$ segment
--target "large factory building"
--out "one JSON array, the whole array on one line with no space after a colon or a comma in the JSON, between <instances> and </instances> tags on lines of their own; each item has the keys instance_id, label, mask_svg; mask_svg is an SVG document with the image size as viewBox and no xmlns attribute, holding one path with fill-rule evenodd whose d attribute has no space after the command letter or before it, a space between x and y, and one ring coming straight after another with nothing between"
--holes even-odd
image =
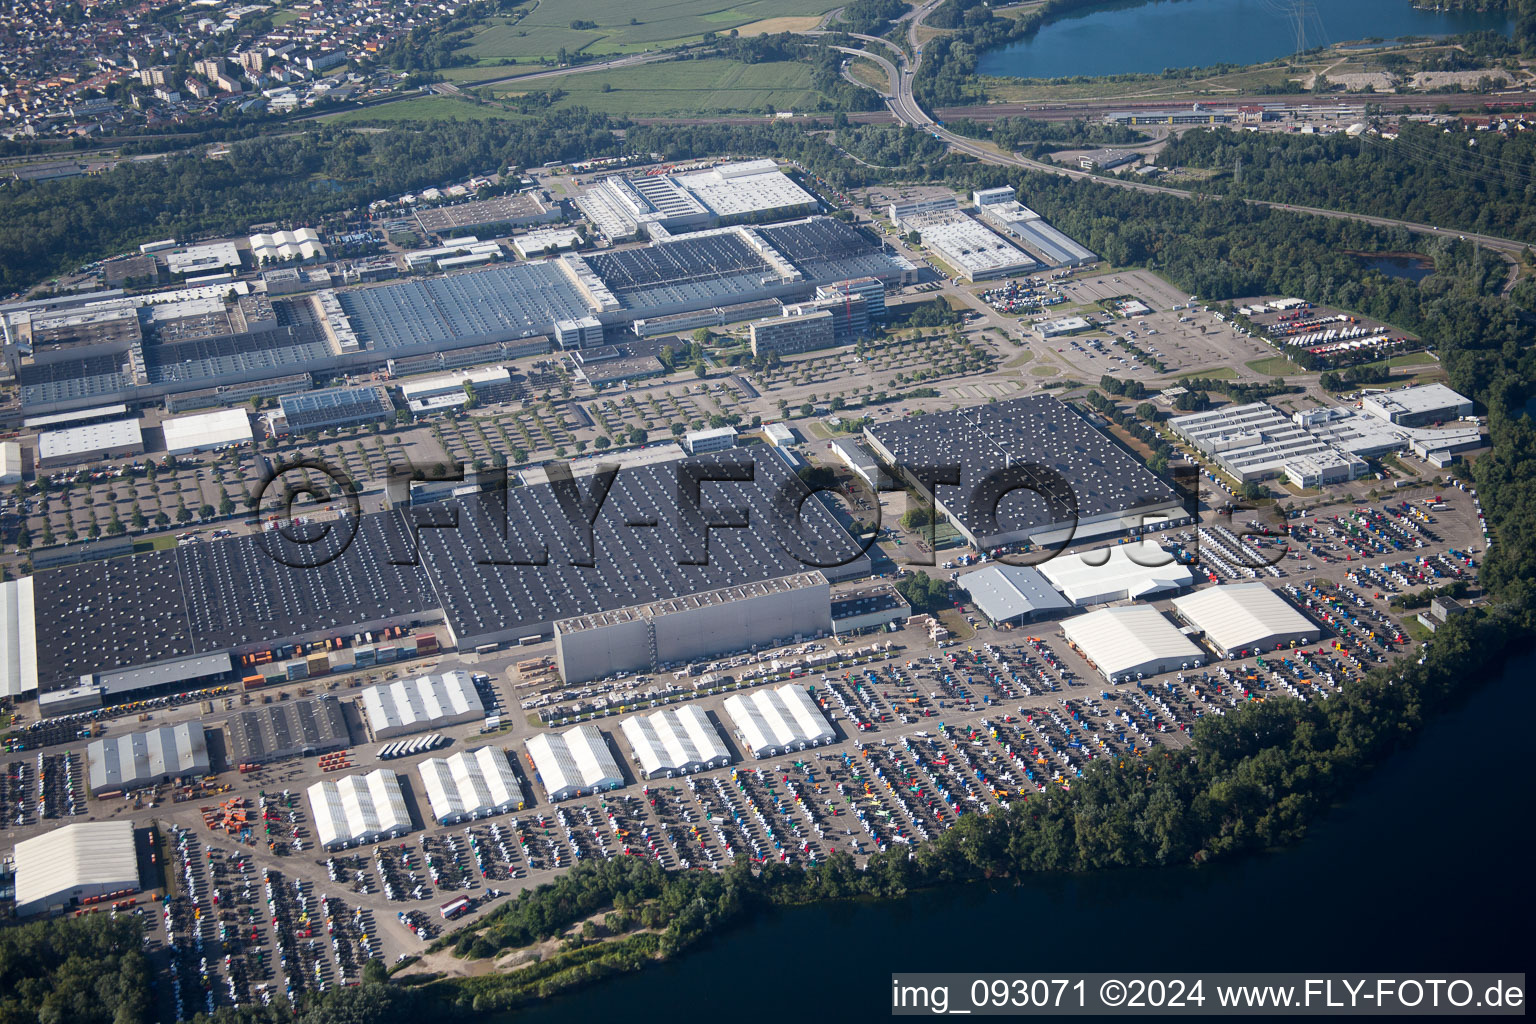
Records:
<instances>
[{"instance_id":1,"label":"large factory building","mask_svg":"<svg viewBox=\"0 0 1536 1024\"><path fill-rule=\"evenodd\" d=\"M831 628L829 583L822 573L814 571L657 601L646 605L575 617L555 623L557 666L567 683L585 682L623 672L654 671L732 652L826 634Z\"/></svg>"}]
</instances>

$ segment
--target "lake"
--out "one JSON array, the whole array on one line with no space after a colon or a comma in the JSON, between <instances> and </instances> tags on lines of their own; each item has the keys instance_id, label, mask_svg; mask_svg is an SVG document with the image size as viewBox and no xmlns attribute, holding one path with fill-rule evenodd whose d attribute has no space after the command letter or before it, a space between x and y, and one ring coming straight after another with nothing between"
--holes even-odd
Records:
<instances>
[{"instance_id":1,"label":"lake","mask_svg":"<svg viewBox=\"0 0 1536 1024\"><path fill-rule=\"evenodd\" d=\"M1018 77L1100 76L1124 73L1159 73L1168 68L1204 67L1220 63L1252 65L1296 52L1296 25L1286 12L1292 4L1274 0L1127 0L1075 13L1048 24L1033 37L982 55L979 74ZM1307 47L1379 37L1441 36L1481 30L1512 31L1512 23L1502 15L1467 11L1438 13L1414 8L1408 0L1315 0L1304 23Z\"/></svg>"},{"instance_id":2,"label":"lake","mask_svg":"<svg viewBox=\"0 0 1536 1024\"><path fill-rule=\"evenodd\" d=\"M1485 971L1525 969L1512 923L1530 919L1529 848L1528 743L1497 724L1524 701L1536 668L1536 655L1526 654L1457 709L1428 726L1417 745L1393 758L1294 848L1208 867L1030 878L1018 886L971 885L924 893L905 901L843 903L777 910L708 940L676 961L609 981L498 1020L518 1024L739 1015L747 1005L754 1020L863 1020L885 1015L892 971L1250 971ZM1473 742L1474 758L1446 756L1451 743Z\"/></svg>"},{"instance_id":3,"label":"lake","mask_svg":"<svg viewBox=\"0 0 1536 1024\"><path fill-rule=\"evenodd\" d=\"M1363 256L1357 258L1364 267L1377 271L1387 276L1405 279L1418 283L1434 272L1434 262L1427 258L1396 256Z\"/></svg>"}]
</instances>

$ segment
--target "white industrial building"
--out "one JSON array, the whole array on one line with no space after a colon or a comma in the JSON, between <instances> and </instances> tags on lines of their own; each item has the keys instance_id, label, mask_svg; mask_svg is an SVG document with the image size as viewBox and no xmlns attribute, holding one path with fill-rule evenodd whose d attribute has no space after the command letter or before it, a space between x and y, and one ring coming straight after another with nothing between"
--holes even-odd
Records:
<instances>
[{"instance_id":1,"label":"white industrial building","mask_svg":"<svg viewBox=\"0 0 1536 1024\"><path fill-rule=\"evenodd\" d=\"M580 232L573 228L558 226L550 226L512 237L512 245L519 256L525 259L537 257L546 254L550 249L563 250L578 247L581 237Z\"/></svg>"},{"instance_id":2,"label":"white industrial building","mask_svg":"<svg viewBox=\"0 0 1536 1024\"><path fill-rule=\"evenodd\" d=\"M99 458L109 458L141 454L144 450L141 427L138 418L127 419L84 425L40 433L38 440L38 464L45 467L63 463L90 461Z\"/></svg>"},{"instance_id":3,"label":"white industrial building","mask_svg":"<svg viewBox=\"0 0 1536 1024\"><path fill-rule=\"evenodd\" d=\"M831 632L830 586L825 574L815 571L655 601L644 605L573 617L555 622L556 661L561 675L569 684L599 679L621 672L652 671L729 652L821 635Z\"/></svg>"},{"instance_id":4,"label":"white industrial building","mask_svg":"<svg viewBox=\"0 0 1536 1024\"><path fill-rule=\"evenodd\" d=\"M249 414L241 407L165 419L162 424L167 453L174 455L188 454L213 450L227 446L252 443L253 435Z\"/></svg>"},{"instance_id":5,"label":"white industrial building","mask_svg":"<svg viewBox=\"0 0 1536 1024\"><path fill-rule=\"evenodd\" d=\"M576 199L576 206L610 240L633 237L643 226L655 239L673 232L747 219L779 219L818 210L817 200L782 172L771 158L722 165L696 173L643 176L611 175Z\"/></svg>"},{"instance_id":6,"label":"white industrial building","mask_svg":"<svg viewBox=\"0 0 1536 1024\"><path fill-rule=\"evenodd\" d=\"M320 243L318 233L312 228L307 227L298 229L256 234L249 237L253 262L257 265L295 260L304 262L326 259L326 251Z\"/></svg>"},{"instance_id":7,"label":"white industrial building","mask_svg":"<svg viewBox=\"0 0 1536 1024\"><path fill-rule=\"evenodd\" d=\"M133 825L129 819L99 822L81 822L61 827L15 844L15 913L21 918L79 906L86 901L117 894L134 893L140 888Z\"/></svg>"},{"instance_id":8,"label":"white industrial building","mask_svg":"<svg viewBox=\"0 0 1536 1024\"><path fill-rule=\"evenodd\" d=\"M130 790L184 776L204 776L210 772L210 762L204 729L199 722L187 722L134 733L127 733L95 740L87 746L88 779L90 791L96 795L115 790Z\"/></svg>"},{"instance_id":9,"label":"white industrial building","mask_svg":"<svg viewBox=\"0 0 1536 1024\"><path fill-rule=\"evenodd\" d=\"M469 673L462 670L452 670L436 676L426 675L414 678L404 678L364 689L361 699L365 722L373 739L379 741L430 729L439 729L484 717L485 708Z\"/></svg>"},{"instance_id":10,"label":"white industrial building","mask_svg":"<svg viewBox=\"0 0 1536 1024\"><path fill-rule=\"evenodd\" d=\"M489 403L507 400L513 394L511 374L504 366L495 365L427 377L400 384L399 390L412 412L419 415L428 414L450 408L455 409L468 405L470 389L475 392L477 401Z\"/></svg>"},{"instance_id":11,"label":"white industrial building","mask_svg":"<svg viewBox=\"0 0 1536 1024\"><path fill-rule=\"evenodd\" d=\"M1038 263L985 225L959 210L943 210L911 214L898 223L903 232L917 231L923 245L931 250L965 279L974 281L1028 272L1038 267Z\"/></svg>"},{"instance_id":12,"label":"white industrial building","mask_svg":"<svg viewBox=\"0 0 1536 1024\"><path fill-rule=\"evenodd\" d=\"M1321 635L1321 630L1281 596L1261 581L1213 587L1173 601L1175 613L1203 634L1208 645L1222 657L1233 658L1315 642Z\"/></svg>"},{"instance_id":13,"label":"white industrial building","mask_svg":"<svg viewBox=\"0 0 1536 1024\"><path fill-rule=\"evenodd\" d=\"M39 686L35 615L34 576L28 575L15 580L0 581L0 696L14 700L28 694L36 694Z\"/></svg>"},{"instance_id":14,"label":"white industrial building","mask_svg":"<svg viewBox=\"0 0 1536 1024\"><path fill-rule=\"evenodd\" d=\"M307 793L318 842L325 849L332 850L399 837L411 831L411 821L397 774L392 770L380 768L369 773L319 781L308 788Z\"/></svg>"},{"instance_id":15,"label":"white industrial building","mask_svg":"<svg viewBox=\"0 0 1536 1024\"><path fill-rule=\"evenodd\" d=\"M434 819L442 825L520 810L526 806L526 797L504 751L487 746L472 750L461 750L446 758L427 758L418 767Z\"/></svg>"},{"instance_id":16,"label":"white industrial building","mask_svg":"<svg viewBox=\"0 0 1536 1024\"><path fill-rule=\"evenodd\" d=\"M832 742L837 738L835 732L804 686L791 683L772 689L759 689L746 694L733 694L725 700L724 706L736 727L737 735L754 758L770 757Z\"/></svg>"},{"instance_id":17,"label":"white industrial building","mask_svg":"<svg viewBox=\"0 0 1536 1024\"><path fill-rule=\"evenodd\" d=\"M621 724L621 728L635 754L644 778L670 777L722 766L731 763L732 757L719 731L703 710L691 703L677 708L667 708L649 715L628 717Z\"/></svg>"},{"instance_id":18,"label":"white industrial building","mask_svg":"<svg viewBox=\"0 0 1536 1024\"><path fill-rule=\"evenodd\" d=\"M1149 539L1066 555L1060 555L1041 564L1040 572L1066 599L1079 607L1129 599L1148 599L1193 585L1194 577L1189 568L1179 563L1171 552Z\"/></svg>"},{"instance_id":19,"label":"white industrial building","mask_svg":"<svg viewBox=\"0 0 1536 1024\"><path fill-rule=\"evenodd\" d=\"M735 427L727 425L721 427L686 432L683 438L683 447L689 454L696 455L729 449L736 446L738 433Z\"/></svg>"},{"instance_id":20,"label":"white industrial building","mask_svg":"<svg viewBox=\"0 0 1536 1024\"><path fill-rule=\"evenodd\" d=\"M1017 201L1011 188L1001 187L974 192L973 197L980 217L997 230L1023 243L1049 263L1064 265L1078 265L1090 262L1097 258L1094 253L1048 223L1035 211Z\"/></svg>"},{"instance_id":21,"label":"white industrial building","mask_svg":"<svg viewBox=\"0 0 1536 1024\"><path fill-rule=\"evenodd\" d=\"M22 482L23 474L23 461L22 450L19 442L11 441L0 442L0 485L9 486Z\"/></svg>"},{"instance_id":22,"label":"white industrial building","mask_svg":"<svg viewBox=\"0 0 1536 1024\"><path fill-rule=\"evenodd\" d=\"M967 592L982 613L993 623L1017 625L1072 609L1073 605L1054 590L1037 567L996 563L987 567L960 577L958 587Z\"/></svg>"},{"instance_id":23,"label":"white industrial building","mask_svg":"<svg viewBox=\"0 0 1536 1024\"><path fill-rule=\"evenodd\" d=\"M1298 486L1315 487L1356 479L1368 469L1364 461L1323 441L1267 403L1257 402L1171 418L1169 424L1174 432L1195 446L1241 484L1283 475Z\"/></svg>"},{"instance_id":24,"label":"white industrial building","mask_svg":"<svg viewBox=\"0 0 1536 1024\"><path fill-rule=\"evenodd\" d=\"M1089 320L1080 316L1070 316L1045 321L1036 325L1035 329L1042 339L1050 339L1061 336L1068 335L1092 329L1093 325Z\"/></svg>"},{"instance_id":25,"label":"white industrial building","mask_svg":"<svg viewBox=\"0 0 1536 1024\"><path fill-rule=\"evenodd\" d=\"M1413 427L1456 419L1472 415L1473 405L1471 401L1443 384L1436 383L1365 395L1361 402L1362 411L1400 426Z\"/></svg>"},{"instance_id":26,"label":"white industrial building","mask_svg":"<svg viewBox=\"0 0 1536 1024\"><path fill-rule=\"evenodd\" d=\"M527 753L550 801L555 802L595 792L620 788L624 783L623 773L600 730L595 725L579 725L562 733L543 732L535 735L527 742Z\"/></svg>"},{"instance_id":27,"label":"white industrial building","mask_svg":"<svg viewBox=\"0 0 1536 1024\"><path fill-rule=\"evenodd\" d=\"M1124 682L1169 671L1202 667L1206 656L1184 633L1156 609L1146 605L1130 605L1106 608L1067 619L1061 624L1065 636L1110 683Z\"/></svg>"},{"instance_id":28,"label":"white industrial building","mask_svg":"<svg viewBox=\"0 0 1536 1024\"><path fill-rule=\"evenodd\" d=\"M174 275L196 276L228 268L240 268L242 259L234 241L221 241L177 248L164 253L162 257L169 272Z\"/></svg>"}]
</instances>

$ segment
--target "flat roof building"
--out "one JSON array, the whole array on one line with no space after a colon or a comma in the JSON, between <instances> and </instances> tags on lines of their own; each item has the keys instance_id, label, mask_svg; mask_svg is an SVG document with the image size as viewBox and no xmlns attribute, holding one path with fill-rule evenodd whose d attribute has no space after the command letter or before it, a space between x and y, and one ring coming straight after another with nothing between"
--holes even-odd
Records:
<instances>
[{"instance_id":1,"label":"flat roof building","mask_svg":"<svg viewBox=\"0 0 1536 1024\"><path fill-rule=\"evenodd\" d=\"M981 612L994 624L1018 625L1072 610L1074 605L1053 590L1037 567L996 563L982 569L962 575L957 585L969 594Z\"/></svg>"},{"instance_id":2,"label":"flat roof building","mask_svg":"<svg viewBox=\"0 0 1536 1024\"><path fill-rule=\"evenodd\" d=\"M1265 402L1256 402L1171 418L1169 424L1175 433L1195 446L1240 483L1285 476L1302 486L1318 486L1355 479L1367 470L1363 460L1343 453L1293 421Z\"/></svg>"},{"instance_id":3,"label":"flat roof building","mask_svg":"<svg viewBox=\"0 0 1536 1024\"><path fill-rule=\"evenodd\" d=\"M582 236L576 229L556 226L543 228L516 236L512 240L514 249L520 257L527 259L549 254L552 250L557 251L578 247Z\"/></svg>"},{"instance_id":4,"label":"flat roof building","mask_svg":"<svg viewBox=\"0 0 1536 1024\"><path fill-rule=\"evenodd\" d=\"M1037 262L982 223L960 210L944 210L909 215L900 221L901 230L918 232L922 244L934 252L963 278L974 281L1029 272L1039 267Z\"/></svg>"},{"instance_id":5,"label":"flat roof building","mask_svg":"<svg viewBox=\"0 0 1536 1024\"><path fill-rule=\"evenodd\" d=\"M841 592L832 599L830 607L833 630L840 637L866 630L881 628L891 624L904 622L911 616L911 605L892 585L882 583L861 590Z\"/></svg>"},{"instance_id":6,"label":"flat roof building","mask_svg":"<svg viewBox=\"0 0 1536 1024\"><path fill-rule=\"evenodd\" d=\"M526 743L527 753L536 773L536 778L545 789L550 801L556 802L582 795L620 788L624 783L623 772L613 755L604 736L595 725L579 725L562 733L538 733Z\"/></svg>"},{"instance_id":7,"label":"flat roof building","mask_svg":"<svg viewBox=\"0 0 1536 1024\"><path fill-rule=\"evenodd\" d=\"M557 206L548 205L534 192L525 192L417 210L414 218L425 233L436 235L450 235L485 227L506 225L513 229L560 220L561 215Z\"/></svg>"},{"instance_id":8,"label":"flat roof building","mask_svg":"<svg viewBox=\"0 0 1536 1024\"><path fill-rule=\"evenodd\" d=\"M234 241L221 241L183 247L164 252L162 258L171 274L192 276L206 274L226 268L240 268L242 259Z\"/></svg>"},{"instance_id":9,"label":"flat roof building","mask_svg":"<svg viewBox=\"0 0 1536 1024\"><path fill-rule=\"evenodd\" d=\"M38 463L40 468L141 454L145 451L139 419L135 418L86 425L45 432L38 436Z\"/></svg>"},{"instance_id":10,"label":"flat roof building","mask_svg":"<svg viewBox=\"0 0 1536 1024\"><path fill-rule=\"evenodd\" d=\"M461 750L446 758L427 758L418 767L434 819L442 825L521 810L527 805L527 800L505 751L488 746L470 750Z\"/></svg>"},{"instance_id":11,"label":"flat roof building","mask_svg":"<svg viewBox=\"0 0 1536 1024\"><path fill-rule=\"evenodd\" d=\"M828 579L821 571L810 571L789 576L747 583L559 620L555 624L556 658L561 676L568 683L584 682L625 672L656 671L733 652L827 634L831 629Z\"/></svg>"},{"instance_id":12,"label":"flat roof building","mask_svg":"<svg viewBox=\"0 0 1536 1024\"><path fill-rule=\"evenodd\" d=\"M1147 604L1105 608L1064 620L1061 625L1066 638L1110 683L1126 682L1171 671L1202 667L1207 656L1166 617Z\"/></svg>"},{"instance_id":13,"label":"flat roof building","mask_svg":"<svg viewBox=\"0 0 1536 1024\"><path fill-rule=\"evenodd\" d=\"M638 176L614 175L605 178L575 200L579 209L600 232L614 240L632 237L643 227L655 235L752 219L769 220L815 212L818 200L782 172L771 158L722 165L695 173Z\"/></svg>"},{"instance_id":14,"label":"flat roof building","mask_svg":"<svg viewBox=\"0 0 1536 1024\"><path fill-rule=\"evenodd\" d=\"M887 214L893 225L904 230L903 223L910 217L922 214L958 209L958 201L952 193L933 197L894 202L887 207Z\"/></svg>"},{"instance_id":15,"label":"flat roof building","mask_svg":"<svg viewBox=\"0 0 1536 1024\"><path fill-rule=\"evenodd\" d=\"M1173 554L1152 541L1145 540L1059 556L1040 564L1040 573L1065 597L1078 607L1115 601L1151 598L1191 586L1194 581L1193 572L1175 559Z\"/></svg>"},{"instance_id":16,"label":"flat roof building","mask_svg":"<svg viewBox=\"0 0 1536 1024\"><path fill-rule=\"evenodd\" d=\"M231 408L223 410L166 419L161 423L168 454L179 455L213 450L231 445L250 444L254 438L249 414L243 409Z\"/></svg>"},{"instance_id":17,"label":"flat roof building","mask_svg":"<svg viewBox=\"0 0 1536 1024\"><path fill-rule=\"evenodd\" d=\"M383 385L353 388L332 388L281 396L279 411L267 414L272 431L276 434L298 434L366 423L393 420L396 411Z\"/></svg>"},{"instance_id":18,"label":"flat roof building","mask_svg":"<svg viewBox=\"0 0 1536 1024\"><path fill-rule=\"evenodd\" d=\"M691 455L727 450L736 446L738 431L733 427L728 425L723 427L686 432L683 438L683 446Z\"/></svg>"},{"instance_id":19,"label":"flat roof building","mask_svg":"<svg viewBox=\"0 0 1536 1024\"><path fill-rule=\"evenodd\" d=\"M824 309L754 321L749 327L751 347L755 357L771 352L784 356L829 348L836 344L834 319L831 311Z\"/></svg>"},{"instance_id":20,"label":"flat roof building","mask_svg":"<svg viewBox=\"0 0 1536 1024\"><path fill-rule=\"evenodd\" d=\"M404 678L366 688L361 695L361 703L368 732L376 742L431 729L437 729L482 718L486 710L469 674L462 670L451 670L436 676L426 675L415 678Z\"/></svg>"},{"instance_id":21,"label":"flat roof building","mask_svg":"<svg viewBox=\"0 0 1536 1024\"><path fill-rule=\"evenodd\" d=\"M1237 658L1314 642L1321 637L1320 628L1262 581L1213 587L1173 600L1173 608L1178 615L1204 634L1206 641L1220 657Z\"/></svg>"},{"instance_id":22,"label":"flat roof building","mask_svg":"<svg viewBox=\"0 0 1536 1024\"><path fill-rule=\"evenodd\" d=\"M621 729L635 754L642 776L647 779L684 775L729 764L733 759L717 727L697 705L688 704L673 708L666 708L649 715L637 715L622 720Z\"/></svg>"},{"instance_id":23,"label":"flat roof building","mask_svg":"<svg viewBox=\"0 0 1536 1024\"><path fill-rule=\"evenodd\" d=\"M415 414L424 414L447 408L461 408L469 403L469 392L473 392L478 403L488 405L510 401L515 396L511 373L504 367L499 365L412 380L401 384L399 388L401 396Z\"/></svg>"},{"instance_id":24,"label":"flat roof building","mask_svg":"<svg viewBox=\"0 0 1536 1024\"><path fill-rule=\"evenodd\" d=\"M1044 321L1034 326L1042 339L1049 339L1093 329L1093 324L1085 318L1080 316L1073 316Z\"/></svg>"},{"instance_id":25,"label":"flat roof building","mask_svg":"<svg viewBox=\"0 0 1536 1024\"><path fill-rule=\"evenodd\" d=\"M789 753L832 742L837 738L835 732L803 685L786 684L774 689L758 689L745 694L733 694L725 700L724 706L736 727L736 734L750 754L757 759Z\"/></svg>"},{"instance_id":26,"label":"flat roof building","mask_svg":"<svg viewBox=\"0 0 1536 1024\"><path fill-rule=\"evenodd\" d=\"M407 835L413 828L397 773L389 769L380 768L368 773L321 780L310 786L307 791L317 841L321 847L332 851Z\"/></svg>"},{"instance_id":27,"label":"flat roof building","mask_svg":"<svg viewBox=\"0 0 1536 1024\"><path fill-rule=\"evenodd\" d=\"M1474 410L1472 402L1443 384L1434 383L1366 395L1361 401L1361 410L1400 426L1413 427L1470 416Z\"/></svg>"},{"instance_id":28,"label":"flat roof building","mask_svg":"<svg viewBox=\"0 0 1536 1024\"><path fill-rule=\"evenodd\" d=\"M866 427L863 435L876 455L922 494L931 486L917 479L911 467L955 465L959 470L959 485L937 484L936 508L972 545L983 550L1023 542L1046 545L1141 529L1149 516L1178 521L1186 516L1177 493L1069 407L1050 395L1038 394L1010 400L916 416Z\"/></svg>"},{"instance_id":29,"label":"flat roof building","mask_svg":"<svg viewBox=\"0 0 1536 1024\"><path fill-rule=\"evenodd\" d=\"M98 796L105 792L130 790L187 776L204 776L210 773L210 762L204 729L200 723L190 722L98 739L87 746L88 781L91 793Z\"/></svg>"},{"instance_id":30,"label":"flat roof building","mask_svg":"<svg viewBox=\"0 0 1536 1024\"><path fill-rule=\"evenodd\" d=\"M15 912L20 918L79 907L86 901L110 895L137 892L140 886L133 822L126 820L72 823L15 844Z\"/></svg>"}]
</instances>

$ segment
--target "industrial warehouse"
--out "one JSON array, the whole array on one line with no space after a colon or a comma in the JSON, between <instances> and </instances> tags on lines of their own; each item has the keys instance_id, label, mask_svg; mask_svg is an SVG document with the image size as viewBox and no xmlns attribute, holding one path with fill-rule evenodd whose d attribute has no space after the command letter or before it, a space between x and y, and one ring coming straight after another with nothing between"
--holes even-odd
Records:
<instances>
[{"instance_id":1,"label":"industrial warehouse","mask_svg":"<svg viewBox=\"0 0 1536 1024\"><path fill-rule=\"evenodd\" d=\"M736 734L754 758L761 759L833 742L837 735L803 685L787 684L774 689L759 689L746 694L733 694L725 700L724 706L736 727Z\"/></svg>"},{"instance_id":2,"label":"industrial warehouse","mask_svg":"<svg viewBox=\"0 0 1536 1024\"><path fill-rule=\"evenodd\" d=\"M180 777L203 776L211 771L205 731L198 722L164 726L155 729L94 740L87 748L88 781L91 793L99 798L106 792L130 790Z\"/></svg>"},{"instance_id":3,"label":"industrial warehouse","mask_svg":"<svg viewBox=\"0 0 1536 1024\"><path fill-rule=\"evenodd\" d=\"M1194 585L1194 575L1188 566L1178 562L1173 553L1149 540L1057 556L1041 564L1040 572L1067 600L1078 607L1131 599L1148 600Z\"/></svg>"},{"instance_id":4,"label":"industrial warehouse","mask_svg":"<svg viewBox=\"0 0 1536 1024\"><path fill-rule=\"evenodd\" d=\"M1105 608L1064 620L1061 625L1067 639L1109 683L1119 683L1178 669L1185 670L1202 666L1207 657L1195 644L1159 611L1149 605L1128 605Z\"/></svg>"},{"instance_id":5,"label":"industrial warehouse","mask_svg":"<svg viewBox=\"0 0 1536 1024\"><path fill-rule=\"evenodd\" d=\"M687 774L729 764L733 759L717 727L703 710L692 704L676 708L667 708L649 715L627 717L621 724L621 728L636 756L642 775L647 779Z\"/></svg>"},{"instance_id":6,"label":"industrial warehouse","mask_svg":"<svg viewBox=\"0 0 1536 1024\"><path fill-rule=\"evenodd\" d=\"M721 653L723 644L732 649L745 649L821 635L831 630L829 585L824 574L815 571L656 601L646 605L562 620L555 625L557 664L567 683L588 681L621 672L658 670Z\"/></svg>"},{"instance_id":7,"label":"industrial warehouse","mask_svg":"<svg viewBox=\"0 0 1536 1024\"><path fill-rule=\"evenodd\" d=\"M319 781L308 787L307 794L318 843L325 849L334 850L401 836L412 830L411 820L397 774L392 770L380 768L369 773Z\"/></svg>"},{"instance_id":8,"label":"industrial warehouse","mask_svg":"<svg viewBox=\"0 0 1536 1024\"><path fill-rule=\"evenodd\" d=\"M1322 635L1320 629L1276 592L1260 582L1218 586L1176 599L1172 602L1176 613L1202 634L1207 643L1220 657L1232 658L1314 642Z\"/></svg>"},{"instance_id":9,"label":"industrial warehouse","mask_svg":"<svg viewBox=\"0 0 1536 1024\"><path fill-rule=\"evenodd\" d=\"M226 725L227 742L231 763L243 765L258 765L295 756L313 756L341 749L351 743L341 704L333 697L320 697L280 703L242 711L233 716Z\"/></svg>"},{"instance_id":10,"label":"industrial warehouse","mask_svg":"<svg viewBox=\"0 0 1536 1024\"><path fill-rule=\"evenodd\" d=\"M333 374L382 368L389 360L496 344L505 345L504 358L605 344L604 334L676 314L695 314L770 300L815 300L818 287L867 278L890 284L915 282L918 268L855 227L822 215L762 226L711 227L670 235L661 224L695 221L700 225L760 215L756 203L767 200L775 217L813 211L816 201L778 172L718 170L682 179L679 215L652 221L653 242L642 247L471 268L445 276L271 297L238 280L142 297L100 293L0 308L0 326L12 337L30 331L34 352L19 370L22 407L30 416L228 387L254 387L299 373ZM88 431L50 441L48 458L62 460L92 453L129 454L142 444L129 420L121 427ZM799 196L770 191L753 200L754 188L780 179ZM287 409L289 430L308 430ZM648 190L669 179L643 178Z\"/></svg>"},{"instance_id":11,"label":"industrial warehouse","mask_svg":"<svg viewBox=\"0 0 1536 1024\"><path fill-rule=\"evenodd\" d=\"M604 736L595 725L581 725L561 733L541 732L532 737L526 744L527 755L551 802L558 802L585 794L619 788L625 784L623 772L613 755Z\"/></svg>"},{"instance_id":12,"label":"industrial warehouse","mask_svg":"<svg viewBox=\"0 0 1536 1024\"><path fill-rule=\"evenodd\" d=\"M434 819L444 825L523 809L526 803L525 795L504 751L489 746L471 750L461 750L446 758L427 758L418 767Z\"/></svg>"},{"instance_id":13,"label":"industrial warehouse","mask_svg":"<svg viewBox=\"0 0 1536 1024\"><path fill-rule=\"evenodd\" d=\"M1026 565L1014 565L999 563L961 577L957 586L966 591L984 615L994 624L1021 625L1034 620L1069 610L1074 606L1053 589L1037 567Z\"/></svg>"},{"instance_id":14,"label":"industrial warehouse","mask_svg":"<svg viewBox=\"0 0 1536 1024\"><path fill-rule=\"evenodd\" d=\"M752 645L830 632L829 582L868 575L869 560L821 502L804 502L798 519L786 522L777 495L800 486L779 457L746 452L755 469L751 481L711 480L719 454L699 455L693 465L701 480L701 505L745 508L751 529L706 528L703 514L677 505L675 461L651 462L620 470L593 526L591 550L572 530L548 483L512 488L503 507L494 495L457 498L458 528L412 531L405 508L363 515L305 545L274 531L54 569L21 584L4 584L5 679L20 695L98 683L108 701L122 692L225 676L233 656L266 653L255 682L299 680L338 661L365 668L404 643L412 656L430 634L281 661L269 655L283 645L399 627L442 625L459 649L559 634L562 657L574 677L593 678L616 671L685 661ZM578 651L569 638L575 631L598 629ZM263 741L249 743L252 762L266 760ZM660 529L637 529L627 524L655 520ZM385 715L378 727L397 728Z\"/></svg>"},{"instance_id":15,"label":"industrial warehouse","mask_svg":"<svg viewBox=\"0 0 1536 1024\"><path fill-rule=\"evenodd\" d=\"M15 886L15 913L20 918L76 907L100 897L136 892L141 888L133 823L127 820L104 822L83 822L66 825L14 845Z\"/></svg>"},{"instance_id":16,"label":"industrial warehouse","mask_svg":"<svg viewBox=\"0 0 1536 1024\"><path fill-rule=\"evenodd\" d=\"M863 436L880 458L898 470L919 493L932 496L937 510L974 546L983 550L1023 542L1046 545L1141 529L1149 518L1172 524L1188 518L1175 491L1056 397L1038 394L1002 402L941 412L865 427ZM909 468L916 466L957 468L955 483L941 482L935 487L916 478Z\"/></svg>"},{"instance_id":17,"label":"industrial warehouse","mask_svg":"<svg viewBox=\"0 0 1536 1024\"><path fill-rule=\"evenodd\" d=\"M368 687L360 697L366 726L373 740L381 741L430 729L437 729L483 717L484 706L468 672L453 670L441 674L399 679L389 683Z\"/></svg>"}]
</instances>

